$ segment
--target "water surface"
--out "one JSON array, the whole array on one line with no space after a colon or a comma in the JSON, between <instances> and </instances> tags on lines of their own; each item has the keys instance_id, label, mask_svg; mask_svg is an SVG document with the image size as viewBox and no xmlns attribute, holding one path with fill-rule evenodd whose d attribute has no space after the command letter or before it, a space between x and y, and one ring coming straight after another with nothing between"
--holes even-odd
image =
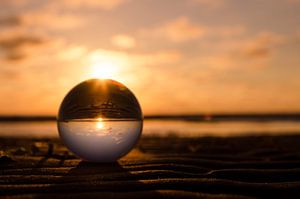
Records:
<instances>
[{"instance_id":1,"label":"water surface","mask_svg":"<svg viewBox=\"0 0 300 199\"><path fill-rule=\"evenodd\" d=\"M210 122L187 121L169 120L144 120L143 132L142 136L153 136L151 135L166 136L192 137L215 136L219 136L224 137L233 136L256 135L277 135L296 134L300 134L300 122L294 121L270 121L266 122L246 121L232 121ZM56 122L51 121L49 122L0 122L0 136L27 137L58 137L58 134Z\"/></svg>"}]
</instances>

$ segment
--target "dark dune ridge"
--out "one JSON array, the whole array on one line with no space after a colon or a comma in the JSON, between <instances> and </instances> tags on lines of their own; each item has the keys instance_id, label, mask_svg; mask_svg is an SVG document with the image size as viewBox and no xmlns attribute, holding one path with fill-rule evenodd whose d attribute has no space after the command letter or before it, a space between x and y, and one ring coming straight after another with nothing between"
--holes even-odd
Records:
<instances>
[{"instance_id":1,"label":"dark dune ridge","mask_svg":"<svg viewBox=\"0 0 300 199\"><path fill-rule=\"evenodd\" d=\"M153 137L143 137L133 151L116 163L106 164L87 163L78 159L65 148L58 139L34 139L0 138L1 153L0 164L0 196L11 198L90 198L98 197L111 198L255 198L259 197L296 198L300 193L300 135L288 136L267 136L220 138L213 137L197 138L185 138L169 137L165 138Z\"/></svg>"}]
</instances>

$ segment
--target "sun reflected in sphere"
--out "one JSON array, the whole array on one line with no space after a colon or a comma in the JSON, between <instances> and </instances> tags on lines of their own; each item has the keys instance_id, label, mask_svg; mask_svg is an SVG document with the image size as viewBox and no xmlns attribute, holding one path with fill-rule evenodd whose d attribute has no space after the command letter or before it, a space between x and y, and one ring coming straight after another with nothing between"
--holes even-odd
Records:
<instances>
[{"instance_id":1,"label":"sun reflected in sphere","mask_svg":"<svg viewBox=\"0 0 300 199\"><path fill-rule=\"evenodd\" d=\"M102 120L102 118L98 118L96 122L96 128L100 129L104 128L103 118Z\"/></svg>"},{"instance_id":2,"label":"sun reflected in sphere","mask_svg":"<svg viewBox=\"0 0 300 199\"><path fill-rule=\"evenodd\" d=\"M105 79L92 79L80 83L69 92L64 99L60 107L58 118L58 128L60 137L68 148L79 157L85 160L95 162L110 162L115 161L129 152L134 146L141 134L143 121L142 120L143 117L139 103L132 92L122 84L113 80Z\"/></svg>"}]
</instances>

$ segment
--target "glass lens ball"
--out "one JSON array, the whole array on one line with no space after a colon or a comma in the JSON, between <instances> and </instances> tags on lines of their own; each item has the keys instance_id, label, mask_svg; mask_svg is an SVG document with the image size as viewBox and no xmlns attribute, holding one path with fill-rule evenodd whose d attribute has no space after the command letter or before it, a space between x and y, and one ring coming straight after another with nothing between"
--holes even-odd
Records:
<instances>
[{"instance_id":1,"label":"glass lens ball","mask_svg":"<svg viewBox=\"0 0 300 199\"><path fill-rule=\"evenodd\" d=\"M116 81L108 79L90 79L79 84L69 91L63 100L59 110L58 121L58 129L60 137L68 148L75 154L84 160L94 162L112 162L127 154L134 146L141 134L143 123L143 117L140 105L132 92L122 84Z\"/></svg>"}]
</instances>

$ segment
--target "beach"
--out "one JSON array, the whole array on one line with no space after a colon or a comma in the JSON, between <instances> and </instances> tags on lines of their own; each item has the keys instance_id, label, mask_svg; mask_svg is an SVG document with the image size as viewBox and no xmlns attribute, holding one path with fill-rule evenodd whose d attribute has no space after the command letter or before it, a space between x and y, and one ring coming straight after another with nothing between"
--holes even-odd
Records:
<instances>
[{"instance_id":1,"label":"beach","mask_svg":"<svg viewBox=\"0 0 300 199\"><path fill-rule=\"evenodd\" d=\"M0 164L0 196L6 198L93 198L97 197L112 198L252 198L263 197L296 198L300 193L300 135L280 135L220 137L179 137L172 135L162 137L154 136L143 136L132 151L115 163L90 163L80 160L67 149L58 138L30 138L4 137L0 138L1 153Z\"/></svg>"},{"instance_id":2,"label":"beach","mask_svg":"<svg viewBox=\"0 0 300 199\"><path fill-rule=\"evenodd\" d=\"M109 198L115 199L132 198L152 199L159 198L181 199L206 198L210 199L255 198L300 198L300 91L300 25L300 0L264 1L216 0L168 0L164 1L100 0L51 1L21 0L0 0L0 199Z\"/></svg>"}]
</instances>

